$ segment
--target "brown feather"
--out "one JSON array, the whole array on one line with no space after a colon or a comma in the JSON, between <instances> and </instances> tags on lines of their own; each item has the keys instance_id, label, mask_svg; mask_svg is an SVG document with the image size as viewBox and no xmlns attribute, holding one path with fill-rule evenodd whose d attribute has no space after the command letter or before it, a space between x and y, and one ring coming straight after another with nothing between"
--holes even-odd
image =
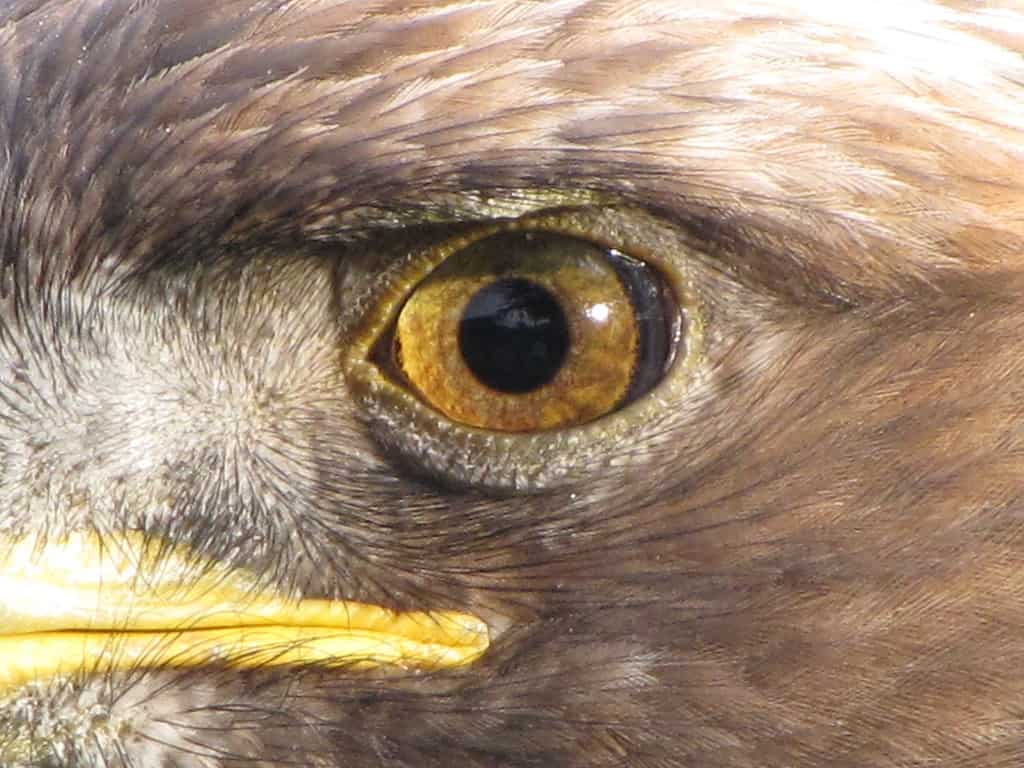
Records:
<instances>
[{"instance_id":1,"label":"brown feather","mask_svg":"<svg viewBox=\"0 0 1024 768\"><path fill-rule=\"evenodd\" d=\"M1016 766L1024 762L1024 453L1021 330L1024 317L1024 11L1017 2L820 2L680 3L673 0L243 0L12 0L0 9L0 531L140 528L235 563L258 566L267 580L297 593L475 610L492 622L497 642L482 662L462 672L382 676L324 670L156 672L78 680L0 703L0 758L31 765L244 766L790 766ZM485 198L507 211L596 198L651 213L661 242L693 253L692 275L709 308L708 360L696 385L614 455L576 446L592 466L582 482L509 497L422 478L380 446L346 388L340 357L386 269L406 252L410 228L437 240L448 227L483 217Z\"/></svg>"}]
</instances>

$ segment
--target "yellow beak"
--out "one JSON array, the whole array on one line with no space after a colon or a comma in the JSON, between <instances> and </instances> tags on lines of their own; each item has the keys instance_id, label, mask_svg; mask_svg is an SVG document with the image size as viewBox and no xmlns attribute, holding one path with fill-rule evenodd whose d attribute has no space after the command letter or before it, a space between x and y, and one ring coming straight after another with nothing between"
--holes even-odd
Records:
<instances>
[{"instance_id":1,"label":"yellow beak","mask_svg":"<svg viewBox=\"0 0 1024 768\"><path fill-rule=\"evenodd\" d=\"M480 656L489 645L487 626L477 617L448 611L400 613L361 603L313 599L293 600L261 585L253 574L206 562L186 550L148 541L136 533L101 537L80 532L54 541L23 540L0 547L0 694L34 681L44 681L65 675L155 667L191 667L215 663L241 668L314 664L361 669L390 666L406 669L433 669L466 665Z\"/></svg>"}]
</instances>

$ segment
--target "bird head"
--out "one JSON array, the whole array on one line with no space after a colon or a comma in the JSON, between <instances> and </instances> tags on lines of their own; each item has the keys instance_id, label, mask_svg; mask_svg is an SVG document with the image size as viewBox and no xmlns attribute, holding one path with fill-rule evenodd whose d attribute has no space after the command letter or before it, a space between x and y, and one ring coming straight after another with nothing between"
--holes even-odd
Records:
<instances>
[{"instance_id":1,"label":"bird head","mask_svg":"<svg viewBox=\"0 0 1024 768\"><path fill-rule=\"evenodd\" d=\"M1024 754L1021 505L1021 261L1024 245L1024 15L1016 4L756 2L431 0L9 0L0 7L0 764L14 766L717 766L1014 765Z\"/></svg>"}]
</instances>

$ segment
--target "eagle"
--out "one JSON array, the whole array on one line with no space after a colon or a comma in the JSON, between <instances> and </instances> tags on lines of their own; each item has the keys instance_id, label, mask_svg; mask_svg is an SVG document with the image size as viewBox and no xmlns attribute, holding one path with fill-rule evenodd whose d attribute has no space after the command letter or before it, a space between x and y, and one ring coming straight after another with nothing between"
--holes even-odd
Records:
<instances>
[{"instance_id":1,"label":"eagle","mask_svg":"<svg viewBox=\"0 0 1024 768\"><path fill-rule=\"evenodd\" d=\"M532 767L537 768L995 767L1024 764L1024 11L1019 2L749 0L0 0L0 765L22 768Z\"/></svg>"}]
</instances>

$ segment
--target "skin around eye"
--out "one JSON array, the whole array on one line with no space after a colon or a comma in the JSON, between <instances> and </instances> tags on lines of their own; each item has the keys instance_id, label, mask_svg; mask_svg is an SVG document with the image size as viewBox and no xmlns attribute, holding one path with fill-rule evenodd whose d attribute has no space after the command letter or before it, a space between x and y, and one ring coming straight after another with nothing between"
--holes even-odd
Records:
<instances>
[{"instance_id":1,"label":"skin around eye","mask_svg":"<svg viewBox=\"0 0 1024 768\"><path fill-rule=\"evenodd\" d=\"M687 403L688 391L701 380L707 363L707 324L716 312L716 281L704 255L678 229L640 209L612 205L561 208L455 227L417 248L414 240L399 240L387 267L377 272L369 293L343 298L347 306L363 307L345 354L346 386L381 450L437 482L493 492L530 493L578 482L599 472L606 461L620 466L641 461L666 416L665 402ZM494 362L491 347L511 327L511 363ZM572 382L588 378L601 393L582 397ZM530 349L538 337L548 345L534 358ZM515 356L524 354L532 365L519 365Z\"/></svg>"},{"instance_id":2,"label":"skin around eye","mask_svg":"<svg viewBox=\"0 0 1024 768\"><path fill-rule=\"evenodd\" d=\"M424 401L458 423L494 431L529 432L573 426L593 421L643 393L664 372L670 351L666 314L658 275L641 263L578 238L544 232L502 232L474 242L453 255L414 289L399 314L394 335L394 366Z\"/></svg>"}]
</instances>

